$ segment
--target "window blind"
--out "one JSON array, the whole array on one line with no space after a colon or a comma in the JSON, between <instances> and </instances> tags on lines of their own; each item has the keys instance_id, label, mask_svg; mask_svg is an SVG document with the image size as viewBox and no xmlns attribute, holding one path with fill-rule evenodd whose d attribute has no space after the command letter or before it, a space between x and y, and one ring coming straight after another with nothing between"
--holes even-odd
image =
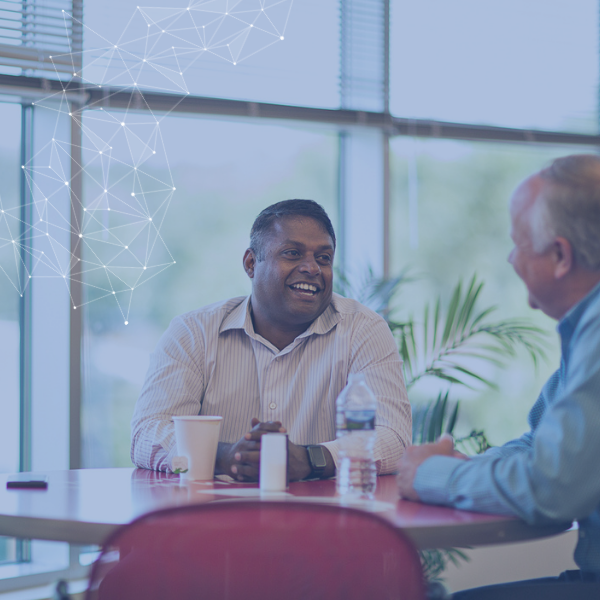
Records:
<instances>
[{"instance_id":1,"label":"window blind","mask_svg":"<svg viewBox=\"0 0 600 600\"><path fill-rule=\"evenodd\" d=\"M386 88L386 58L385 37L388 0L344 0L341 4L341 32L340 41L341 45L340 84L341 102L342 108L361 110L384 111Z\"/></svg>"},{"instance_id":2,"label":"window blind","mask_svg":"<svg viewBox=\"0 0 600 600\"><path fill-rule=\"evenodd\" d=\"M81 66L82 35L82 0L0 0L0 67L9 67L28 72L23 74L31 74L33 70L37 75L56 76L73 75Z\"/></svg>"}]
</instances>

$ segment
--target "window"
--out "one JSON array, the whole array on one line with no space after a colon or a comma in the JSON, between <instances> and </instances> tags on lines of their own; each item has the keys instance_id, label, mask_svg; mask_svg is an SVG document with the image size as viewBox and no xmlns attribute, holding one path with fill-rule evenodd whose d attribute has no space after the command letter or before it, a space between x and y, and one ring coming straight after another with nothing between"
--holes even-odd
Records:
<instances>
[{"instance_id":1,"label":"window","mask_svg":"<svg viewBox=\"0 0 600 600\"><path fill-rule=\"evenodd\" d=\"M441 0L392 0L391 53L391 109L393 114L404 117L536 129L597 133L598 36L597 29L598 4L596 0L584 0L574 3L563 0L508 0L492 3L475 0L456 0L452 2Z\"/></svg>"},{"instance_id":2,"label":"window","mask_svg":"<svg viewBox=\"0 0 600 600\"><path fill-rule=\"evenodd\" d=\"M94 268L99 253L95 239L83 251L83 262L90 267L84 276L86 300L84 326L83 463L85 467L130 466L130 420L147 368L149 355L170 320L179 314L225 298L249 293L250 285L242 267L242 257L248 243L250 226L259 211L276 201L294 197L315 199L324 205L335 225L337 200L337 136L333 133L288 126L170 116L161 121L161 135L168 155L153 157L139 171L150 171L154 181L172 182L176 189L166 215L162 211L163 198L154 203L151 193L146 194L148 211L154 205L162 226L150 225L128 232L113 217L118 208L116 199L111 212L100 210L89 231L105 226L106 243L113 244L116 238L134 254L141 250L144 259L149 256L148 267L169 264L168 268L155 277L144 278L139 266L131 281L139 281L132 293L125 285L128 275L122 275L117 257L107 270L115 273L111 283L103 269ZM90 207L104 194L98 193L97 182L102 181L110 188L110 198L129 197L133 181L117 168L104 165L107 176L103 179L101 164L94 164L96 152L86 152L85 206ZM144 181L136 175L136 184L144 188ZM95 119L91 110L86 118Z\"/></svg>"},{"instance_id":3,"label":"window","mask_svg":"<svg viewBox=\"0 0 600 600\"><path fill-rule=\"evenodd\" d=\"M392 140L392 228L395 233L391 239L392 272L396 273L407 267L422 280L410 285L410 294L403 294L396 300L402 315L413 314L418 320L423 312L423 305L440 294L447 300L455 284L462 278L466 285L475 272L485 283L481 298L482 306L497 306L496 319L523 317L547 331L549 340L555 340L555 322L538 311L528 308L526 290L506 259L512 247L509 232L508 200L518 182L548 164L553 158L576 152L586 152L585 148L548 147L407 138L399 137ZM475 390L453 388L453 396L462 400L459 434L467 435L472 429L484 429L492 444L500 444L523 433L527 425L526 417L543 384L555 369L559 359L558 344L548 343L548 360L535 369L525 353L505 366L493 369L488 375L501 386L499 390L483 388ZM429 399L427 386L415 386L410 400Z\"/></svg>"}]
</instances>

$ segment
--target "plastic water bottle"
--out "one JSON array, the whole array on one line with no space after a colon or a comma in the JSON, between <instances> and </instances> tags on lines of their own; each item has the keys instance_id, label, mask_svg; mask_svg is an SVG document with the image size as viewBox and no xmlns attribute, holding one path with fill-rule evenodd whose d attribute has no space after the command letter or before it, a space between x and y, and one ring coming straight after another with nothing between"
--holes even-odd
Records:
<instances>
[{"instance_id":1,"label":"plastic water bottle","mask_svg":"<svg viewBox=\"0 0 600 600\"><path fill-rule=\"evenodd\" d=\"M376 466L374 457L375 429L375 419L377 404L376 398L366 383L364 375L360 373L350 375L348 383L337 398L336 405L337 414L336 419L337 437L340 441L340 450L338 458L339 465L337 475L337 491L340 496L348 498L360 498L373 499L377 480Z\"/></svg>"}]
</instances>

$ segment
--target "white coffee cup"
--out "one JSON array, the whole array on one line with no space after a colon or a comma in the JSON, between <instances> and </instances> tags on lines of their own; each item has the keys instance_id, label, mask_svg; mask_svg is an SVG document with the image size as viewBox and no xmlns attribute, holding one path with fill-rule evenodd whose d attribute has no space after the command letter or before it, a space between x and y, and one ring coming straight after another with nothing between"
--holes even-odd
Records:
<instances>
[{"instance_id":1,"label":"white coffee cup","mask_svg":"<svg viewBox=\"0 0 600 600\"><path fill-rule=\"evenodd\" d=\"M214 471L220 428L224 417L218 416L174 416L175 434L178 455L187 458L188 471L181 474L181 478L191 480L210 480L214 478Z\"/></svg>"}]
</instances>

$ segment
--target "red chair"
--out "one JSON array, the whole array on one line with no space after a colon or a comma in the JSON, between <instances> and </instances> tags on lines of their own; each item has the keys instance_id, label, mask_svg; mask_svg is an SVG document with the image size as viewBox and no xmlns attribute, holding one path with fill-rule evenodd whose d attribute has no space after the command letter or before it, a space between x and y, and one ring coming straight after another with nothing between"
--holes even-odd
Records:
<instances>
[{"instance_id":1,"label":"red chair","mask_svg":"<svg viewBox=\"0 0 600 600\"><path fill-rule=\"evenodd\" d=\"M216 599L239 600L386 599L423 600L425 589L419 557L411 542L388 522L373 514L351 508L294 502L238 501L221 502L173 508L148 514L119 529L106 541L101 556L93 567L86 600L183 600Z\"/></svg>"}]
</instances>

